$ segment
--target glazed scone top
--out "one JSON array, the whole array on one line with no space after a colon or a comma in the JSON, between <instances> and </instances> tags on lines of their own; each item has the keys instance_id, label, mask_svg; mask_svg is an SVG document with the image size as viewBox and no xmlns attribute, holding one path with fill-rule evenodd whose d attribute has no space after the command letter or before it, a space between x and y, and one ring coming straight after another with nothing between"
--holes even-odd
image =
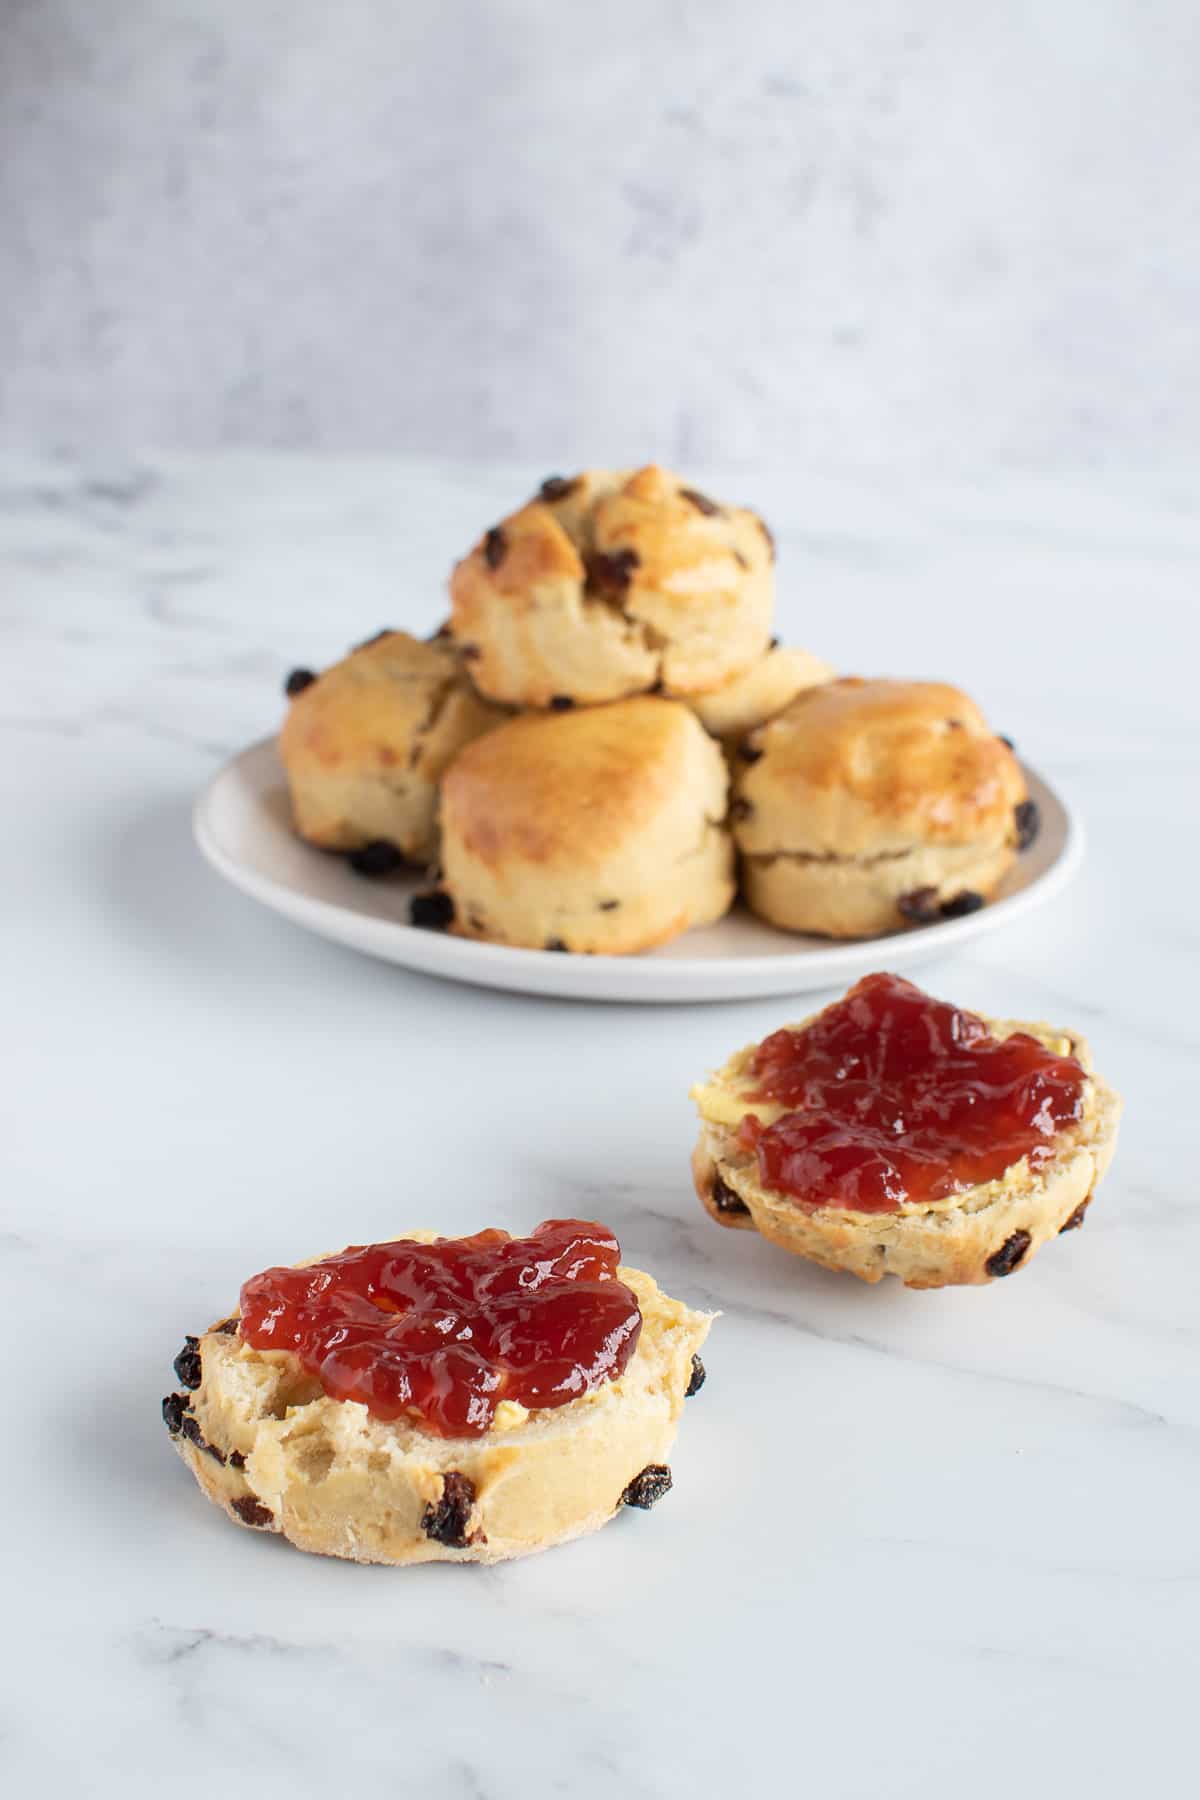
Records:
<instances>
[{"instance_id":1,"label":"glazed scone top","mask_svg":"<svg viewBox=\"0 0 1200 1800\"><path fill-rule=\"evenodd\" d=\"M461 743L504 716L476 696L465 678L454 644L447 636L423 642L402 631L387 631L357 648L293 697L280 736L280 752L291 776L361 774L370 767L383 774L408 770L434 781Z\"/></svg>"},{"instance_id":2,"label":"glazed scone top","mask_svg":"<svg viewBox=\"0 0 1200 1800\"><path fill-rule=\"evenodd\" d=\"M915 846L1015 842L1014 808L1027 797L1024 778L1011 748L991 731L978 707L961 691L947 684L845 678L805 690L784 712L751 734L735 778L738 843L747 854L797 853L802 855L864 857L907 850Z\"/></svg>"},{"instance_id":3,"label":"glazed scone top","mask_svg":"<svg viewBox=\"0 0 1200 1800\"><path fill-rule=\"evenodd\" d=\"M727 779L721 752L690 711L678 702L649 696L558 714L530 714L515 718L462 752L450 768L443 785L443 807L449 828L473 856L490 867L517 862L574 872L601 866L680 803L687 803L684 823L699 814L715 825L725 814Z\"/></svg>"},{"instance_id":4,"label":"glazed scone top","mask_svg":"<svg viewBox=\"0 0 1200 1800\"><path fill-rule=\"evenodd\" d=\"M767 650L774 595L772 543L761 519L746 509L719 504L661 467L650 465L635 472L591 470L569 480L552 478L537 497L492 528L454 570L451 582L454 629L481 690L504 703L549 706L559 695L587 704L655 688L682 694L710 692Z\"/></svg>"}]
</instances>

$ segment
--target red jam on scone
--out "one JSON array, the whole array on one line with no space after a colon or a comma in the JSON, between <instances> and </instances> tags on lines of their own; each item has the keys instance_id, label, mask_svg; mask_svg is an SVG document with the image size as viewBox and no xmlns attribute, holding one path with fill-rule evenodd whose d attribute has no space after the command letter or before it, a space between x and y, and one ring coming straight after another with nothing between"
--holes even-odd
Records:
<instances>
[{"instance_id":1,"label":"red jam on scone","mask_svg":"<svg viewBox=\"0 0 1200 1800\"><path fill-rule=\"evenodd\" d=\"M552 1219L521 1239L498 1230L424 1243L406 1239L351 1249L305 1267L275 1267L251 1278L241 1290L240 1336L258 1351L287 1350L332 1398L360 1402L379 1420L407 1419L432 1434L447 1437L482 1435L490 1429L499 1403L512 1400L531 1410L561 1407L622 1374L636 1349L643 1322L638 1301L617 1275L621 1249L616 1238L600 1224Z\"/></svg>"},{"instance_id":2,"label":"red jam on scone","mask_svg":"<svg viewBox=\"0 0 1200 1800\"><path fill-rule=\"evenodd\" d=\"M807 1207L834 1206L869 1213L893 1211L908 1203L935 1202L999 1177L1023 1157L1034 1172L1054 1154L1054 1138L1082 1117L1085 1072L1075 1057L1055 1055L1026 1032L997 1040L978 1016L932 998L898 975L869 974L802 1030L779 1030L758 1045L751 1066L756 1098L789 1109L765 1127L753 1113L742 1119L738 1144L756 1155L761 1183Z\"/></svg>"}]
</instances>

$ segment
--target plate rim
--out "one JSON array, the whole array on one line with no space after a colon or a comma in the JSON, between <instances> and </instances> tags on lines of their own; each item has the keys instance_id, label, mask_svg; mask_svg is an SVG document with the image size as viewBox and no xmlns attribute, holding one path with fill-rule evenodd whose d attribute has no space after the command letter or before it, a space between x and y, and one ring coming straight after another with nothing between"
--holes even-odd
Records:
<instances>
[{"instance_id":1,"label":"plate rim","mask_svg":"<svg viewBox=\"0 0 1200 1800\"><path fill-rule=\"evenodd\" d=\"M212 823L212 812L222 785L247 761L277 747L271 734L230 755L214 770L197 795L191 810L192 835L205 861L231 885L270 910L331 941L435 978L548 997L623 1003L709 1003L798 993L836 984L838 975L878 947L898 951L895 962L917 962L956 948L1015 919L1056 897L1078 873L1087 846L1083 822L1069 800L1031 765L1021 765L1056 800L1065 823L1062 847L1053 863L1026 887L960 919L942 920L924 930L762 953L698 958L600 954L563 958L560 954L433 933L399 919L380 919L302 890L247 866L223 846ZM410 944L413 955L397 956L394 948ZM828 972L828 982L812 977Z\"/></svg>"}]
</instances>

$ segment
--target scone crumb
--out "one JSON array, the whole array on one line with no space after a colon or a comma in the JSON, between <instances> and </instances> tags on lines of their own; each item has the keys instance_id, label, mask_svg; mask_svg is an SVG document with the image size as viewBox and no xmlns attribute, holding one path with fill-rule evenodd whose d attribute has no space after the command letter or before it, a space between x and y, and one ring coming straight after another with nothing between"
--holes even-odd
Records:
<instances>
[{"instance_id":1,"label":"scone crumb","mask_svg":"<svg viewBox=\"0 0 1200 1800\"><path fill-rule=\"evenodd\" d=\"M507 1431L519 1427L529 1418L529 1410L520 1403L512 1400L500 1401L496 1408L491 1429L495 1431Z\"/></svg>"}]
</instances>

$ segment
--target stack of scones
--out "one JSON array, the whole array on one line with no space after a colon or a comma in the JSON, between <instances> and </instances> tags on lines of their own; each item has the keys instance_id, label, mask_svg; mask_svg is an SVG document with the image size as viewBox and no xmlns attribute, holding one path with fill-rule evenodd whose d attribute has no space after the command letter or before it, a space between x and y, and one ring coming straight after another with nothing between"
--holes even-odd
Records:
<instances>
[{"instance_id":1,"label":"stack of scones","mask_svg":"<svg viewBox=\"0 0 1200 1800\"><path fill-rule=\"evenodd\" d=\"M773 639L774 540L755 512L716 501L657 465L630 472L593 471L545 480L536 496L486 533L452 571L450 621L429 641L384 631L321 675L295 670L280 745L298 834L372 876L412 864L436 870L437 889L413 899L413 921L477 939L542 950L631 955L723 917L739 891L760 917L788 931L858 939L969 912L984 904L1038 826L1014 752L961 691L940 684L836 678L823 662Z\"/></svg>"}]
</instances>

